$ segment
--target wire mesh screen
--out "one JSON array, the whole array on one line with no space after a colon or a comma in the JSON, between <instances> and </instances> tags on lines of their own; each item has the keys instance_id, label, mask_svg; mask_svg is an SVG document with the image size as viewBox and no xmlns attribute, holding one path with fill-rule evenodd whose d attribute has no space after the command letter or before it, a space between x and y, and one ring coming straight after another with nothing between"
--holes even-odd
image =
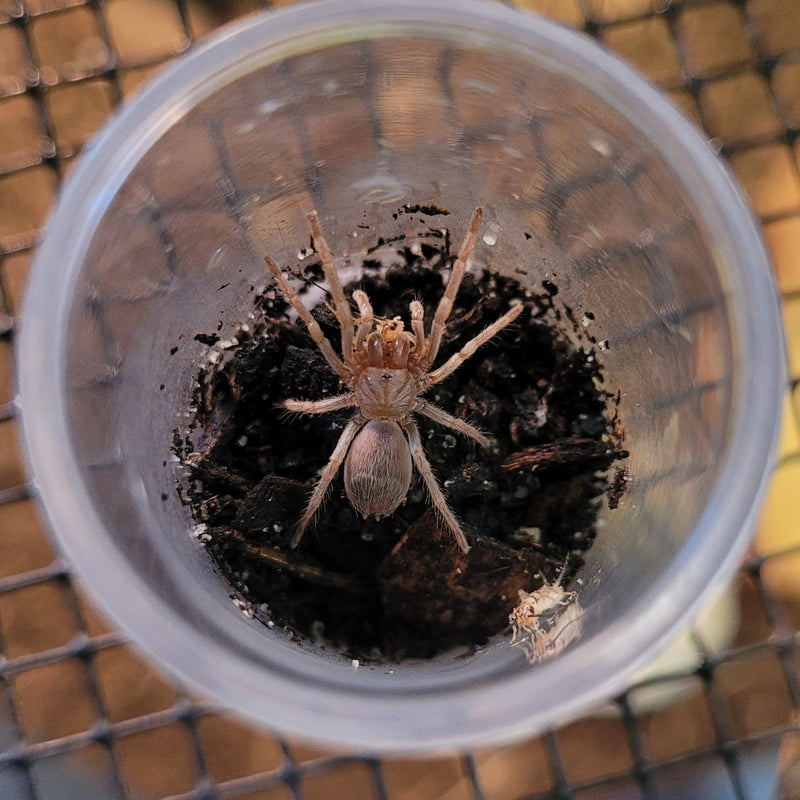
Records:
<instances>
[{"instance_id":1,"label":"wire mesh screen","mask_svg":"<svg viewBox=\"0 0 800 800\"><path fill-rule=\"evenodd\" d=\"M800 520L795 493L800 482L800 176L800 4L795 0L522 0L508 5L542 13L589 34L630 61L663 88L715 142L742 183L757 214L773 258L789 344L788 385L779 455L754 548L731 590L741 615L733 641L720 650L702 625L688 641L689 656L671 663L598 713L516 746L414 760L373 759L357 753L332 753L259 730L192 695L136 652L87 600L45 532L22 461L14 396L14 342L27 272L55 196L75 156L114 109L158 69L222 23L259 9L255 3L173 0L30 0L0 0L0 798L241 798L387 798L501 800L516 798L788 798L800 796L800 734L795 723L800 694L797 641L800 624Z\"/></svg>"}]
</instances>

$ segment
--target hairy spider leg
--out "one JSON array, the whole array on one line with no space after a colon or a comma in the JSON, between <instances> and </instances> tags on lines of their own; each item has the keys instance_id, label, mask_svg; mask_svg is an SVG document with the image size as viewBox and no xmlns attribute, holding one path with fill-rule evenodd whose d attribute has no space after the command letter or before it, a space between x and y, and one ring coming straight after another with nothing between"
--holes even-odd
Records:
<instances>
[{"instance_id":1,"label":"hairy spider leg","mask_svg":"<svg viewBox=\"0 0 800 800\"><path fill-rule=\"evenodd\" d=\"M454 514L449 507L433 473L424 451L417 425L410 418L398 422L408 437L410 451L416 468L423 480L428 490L432 504L454 537L461 550L466 554L470 549L460 524Z\"/></svg>"},{"instance_id":2,"label":"hairy spider leg","mask_svg":"<svg viewBox=\"0 0 800 800\"><path fill-rule=\"evenodd\" d=\"M424 329L424 307L420 301L414 300L409 305L411 320L411 329L415 339L415 344L412 356L413 364L419 364L426 354L427 344Z\"/></svg>"},{"instance_id":3,"label":"hairy spider leg","mask_svg":"<svg viewBox=\"0 0 800 800\"><path fill-rule=\"evenodd\" d=\"M450 278L437 307L426 344L426 351L421 363L423 369L427 370L434 362L441 344L446 322L449 316L466 270L467 261L475 246L478 231L482 218L482 210L479 206L473 214L469 228L463 241L452 269Z\"/></svg>"},{"instance_id":4,"label":"hairy spider leg","mask_svg":"<svg viewBox=\"0 0 800 800\"><path fill-rule=\"evenodd\" d=\"M339 470L356 435L362 427L365 421L357 413L348 423L344 429L313 491L306 508L300 520L290 541L290 547L295 548L300 541L306 529L322 503L329 487Z\"/></svg>"},{"instance_id":5,"label":"hairy spider leg","mask_svg":"<svg viewBox=\"0 0 800 800\"><path fill-rule=\"evenodd\" d=\"M350 392L332 397L313 401L293 399L284 400L282 404L288 411L304 414L320 414L345 408L357 406L357 402L354 393Z\"/></svg>"},{"instance_id":6,"label":"hairy spider leg","mask_svg":"<svg viewBox=\"0 0 800 800\"><path fill-rule=\"evenodd\" d=\"M311 228L313 245L320 257L323 270L327 279L334 304L334 309L341 331L342 356L346 363L352 354L354 323L349 303L346 298L336 269L332 252L322 232L318 216L315 210L306 215Z\"/></svg>"},{"instance_id":7,"label":"hairy spider leg","mask_svg":"<svg viewBox=\"0 0 800 800\"><path fill-rule=\"evenodd\" d=\"M427 388L441 382L456 370L476 352L478 348L489 341L498 333L514 321L522 311L524 307L522 303L516 303L509 311L470 340L456 353L443 364L423 377L424 386Z\"/></svg>"},{"instance_id":8,"label":"hairy spider leg","mask_svg":"<svg viewBox=\"0 0 800 800\"><path fill-rule=\"evenodd\" d=\"M360 317L354 347L356 352L360 352L368 334L372 331L374 319L374 312L368 297L364 291L360 290L355 290L352 295L358 307Z\"/></svg>"},{"instance_id":9,"label":"hairy spider leg","mask_svg":"<svg viewBox=\"0 0 800 800\"><path fill-rule=\"evenodd\" d=\"M478 442L482 446L487 448L490 444L489 439L477 428L466 421L455 417L435 405L423 400L418 400L418 405L414 408L415 413L423 415L437 423L443 426L451 429Z\"/></svg>"},{"instance_id":10,"label":"hairy spider leg","mask_svg":"<svg viewBox=\"0 0 800 800\"><path fill-rule=\"evenodd\" d=\"M284 294L303 321L311 337L333 370L340 378L345 379L349 375L349 371L336 353L317 322L271 256L265 255L264 259L270 271Z\"/></svg>"}]
</instances>

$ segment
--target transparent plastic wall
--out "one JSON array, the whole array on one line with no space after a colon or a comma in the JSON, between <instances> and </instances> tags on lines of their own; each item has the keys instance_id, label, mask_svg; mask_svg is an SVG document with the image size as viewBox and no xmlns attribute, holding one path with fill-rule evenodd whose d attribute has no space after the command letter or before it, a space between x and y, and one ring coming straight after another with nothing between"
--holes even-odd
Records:
<instances>
[{"instance_id":1,"label":"transparent plastic wall","mask_svg":"<svg viewBox=\"0 0 800 800\"><path fill-rule=\"evenodd\" d=\"M716 582L736 568L775 432L780 381L780 339L766 260L750 216L708 147L653 90L581 37L504 9L461 9L458 24L448 17L448 4L390 10L358 2L273 19L268 32L256 20L195 53L133 103L88 156L42 250L32 293L58 283L51 301L32 305L28 348L42 344L50 319L51 351L40 370L55 382L53 396L35 396L40 374L23 379L26 430L52 522L110 613L145 646L190 682L274 727L313 738L386 751L512 739L570 716L609 696L658 650ZM180 471L172 453L173 432L185 424L195 378L210 349L193 337L214 331L226 338L248 319L256 295L267 283L263 253L292 268L308 240L305 213L316 208L332 249L358 263L365 236L413 234L417 224L399 206L428 202L450 210L442 222L459 238L477 204L486 214L474 261L538 291L546 280L558 286L557 300L596 341L608 392L617 396L630 480L619 508L604 514L604 525L579 577L585 635L559 658L531 669L502 635L474 657L447 656L428 662L352 667L350 661L288 638L241 616L192 531L193 522L176 489ZM46 438L60 457L44 458ZM42 277L58 257L61 273Z\"/></svg>"}]
</instances>

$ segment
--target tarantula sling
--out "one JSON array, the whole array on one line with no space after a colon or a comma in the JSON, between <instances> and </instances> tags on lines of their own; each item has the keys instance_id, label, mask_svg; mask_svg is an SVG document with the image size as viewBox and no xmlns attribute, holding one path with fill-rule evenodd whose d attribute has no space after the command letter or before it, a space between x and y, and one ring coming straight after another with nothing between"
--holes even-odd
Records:
<instances>
[{"instance_id":1,"label":"tarantula sling","mask_svg":"<svg viewBox=\"0 0 800 800\"><path fill-rule=\"evenodd\" d=\"M446 325L476 241L483 213L477 208L454 263L449 280L426 334L423 305L417 299L410 303L410 332L399 317L386 319L375 316L367 293L358 289L351 293L359 315L355 319L338 277L332 253L322 233L316 211L308 214L314 248L319 255L333 301L333 309L341 331L341 357L336 352L305 304L272 258L265 255L266 265L346 391L336 396L314 401L291 399L284 401L284 408L301 414L320 414L346 408L355 409L319 478L289 544L297 546L343 464L345 493L354 509L365 518L372 515L379 519L390 514L404 501L409 490L414 466L426 485L432 505L464 553L470 549L460 523L448 505L425 454L414 417L419 414L486 447L490 444L487 436L469 422L453 416L424 399L425 392L448 377L481 347L517 318L524 307L518 302L438 367L434 366L446 329Z\"/></svg>"}]
</instances>

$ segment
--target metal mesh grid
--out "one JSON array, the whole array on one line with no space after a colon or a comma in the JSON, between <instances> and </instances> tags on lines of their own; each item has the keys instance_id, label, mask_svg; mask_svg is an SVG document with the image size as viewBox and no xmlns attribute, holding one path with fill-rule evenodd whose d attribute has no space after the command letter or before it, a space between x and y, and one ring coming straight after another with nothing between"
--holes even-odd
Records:
<instances>
[{"instance_id":1,"label":"metal mesh grid","mask_svg":"<svg viewBox=\"0 0 800 800\"><path fill-rule=\"evenodd\" d=\"M760 219L773 256L789 341L789 375L779 458L755 548L738 578L744 616L736 640L722 653L705 652L696 670L677 669L619 698L616 714L582 720L515 747L413 761L373 760L358 754L334 754L258 731L189 694L136 653L84 598L67 565L52 549L37 512L19 452L12 379L15 331L26 274L50 206L72 159L116 105L164 63L224 21L256 9L252 2L205 4L183 0L33 0L0 2L0 795L15 798L326 798L516 798L683 797L756 798L799 796L800 782L792 782L796 737L795 713L800 701L797 642L800 625L800 520L794 500L800 474L800 195L800 5L794 0L522 0L508 5L540 12L583 30L628 59L659 84L716 142L743 184ZM646 714L640 708L643 691L684 689L673 704Z\"/></svg>"}]
</instances>

